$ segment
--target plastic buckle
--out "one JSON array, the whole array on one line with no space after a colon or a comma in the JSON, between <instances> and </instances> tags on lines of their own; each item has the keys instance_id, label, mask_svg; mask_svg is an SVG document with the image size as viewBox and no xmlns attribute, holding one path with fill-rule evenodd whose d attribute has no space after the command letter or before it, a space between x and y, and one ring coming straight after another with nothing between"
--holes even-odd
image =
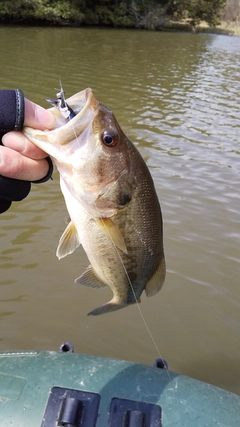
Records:
<instances>
[{"instance_id":1,"label":"plastic buckle","mask_svg":"<svg viewBox=\"0 0 240 427\"><path fill-rule=\"evenodd\" d=\"M100 400L99 394L82 391L57 387L53 387L51 390L43 418L41 427L83 427L95 427L97 419Z\"/></svg>"},{"instance_id":2,"label":"plastic buckle","mask_svg":"<svg viewBox=\"0 0 240 427\"><path fill-rule=\"evenodd\" d=\"M114 398L111 400L110 413L108 423L108 427L162 427L162 409L160 405L154 404L138 401L134 401L126 399Z\"/></svg>"}]
</instances>

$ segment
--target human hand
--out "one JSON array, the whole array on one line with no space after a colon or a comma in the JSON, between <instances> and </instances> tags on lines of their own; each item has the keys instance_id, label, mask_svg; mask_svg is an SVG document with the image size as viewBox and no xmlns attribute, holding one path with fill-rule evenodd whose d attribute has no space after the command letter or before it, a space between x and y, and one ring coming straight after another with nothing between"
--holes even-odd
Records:
<instances>
[{"instance_id":1,"label":"human hand","mask_svg":"<svg viewBox=\"0 0 240 427\"><path fill-rule=\"evenodd\" d=\"M47 154L30 142L21 132L12 131L5 134L2 138L2 142L4 146L0 146L0 174L6 177L29 181L35 181L40 180L48 174L49 168L49 161L46 160ZM27 126L42 130L46 129L50 129L54 127L55 121L54 116L48 111L27 99L25 97L25 113L24 126Z\"/></svg>"},{"instance_id":2,"label":"human hand","mask_svg":"<svg viewBox=\"0 0 240 427\"><path fill-rule=\"evenodd\" d=\"M32 144L20 131L24 125L42 130L54 128L55 120L51 113L43 108L25 98L21 90L0 90L0 103L3 107L0 111L0 213L5 212L10 206L13 201L19 201L27 196L31 188L31 181L36 183L45 182L51 177L53 167L51 159L43 151ZM18 131L9 131L15 129Z\"/></svg>"}]
</instances>

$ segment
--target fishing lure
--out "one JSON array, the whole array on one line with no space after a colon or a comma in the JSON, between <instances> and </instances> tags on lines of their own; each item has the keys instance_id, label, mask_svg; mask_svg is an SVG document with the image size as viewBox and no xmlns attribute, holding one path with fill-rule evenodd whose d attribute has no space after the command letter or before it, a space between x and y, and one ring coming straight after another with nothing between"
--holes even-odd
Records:
<instances>
[{"instance_id":1,"label":"fishing lure","mask_svg":"<svg viewBox=\"0 0 240 427\"><path fill-rule=\"evenodd\" d=\"M56 96L57 99L48 98L45 100L58 109L61 114L63 118L70 120L74 117L76 116L76 114L73 110L67 103L64 96L65 92L60 81L60 92L57 93Z\"/></svg>"}]
</instances>

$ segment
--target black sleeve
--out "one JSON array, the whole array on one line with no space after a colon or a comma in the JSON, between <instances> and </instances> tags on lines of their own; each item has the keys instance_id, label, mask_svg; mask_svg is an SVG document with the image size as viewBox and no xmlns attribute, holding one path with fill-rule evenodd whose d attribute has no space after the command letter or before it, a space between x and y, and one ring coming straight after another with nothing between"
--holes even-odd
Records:
<instances>
[{"instance_id":1,"label":"black sleeve","mask_svg":"<svg viewBox=\"0 0 240 427\"><path fill-rule=\"evenodd\" d=\"M0 90L0 105L2 106L2 110L0 113L0 133L1 139L6 132L13 130L22 130L24 119L24 95L22 91L18 89L14 90Z\"/></svg>"},{"instance_id":2,"label":"black sleeve","mask_svg":"<svg viewBox=\"0 0 240 427\"><path fill-rule=\"evenodd\" d=\"M2 146L2 138L4 134L12 130L16 130L18 131L22 130L24 121L24 95L22 91L18 89L13 90L0 90L0 104L1 108L0 115L0 143ZM10 206L13 201L20 201L26 197L29 193L31 188L31 182L9 178L0 175L0 213L6 211ZM49 164L49 172L44 178L34 182L39 183L47 181L51 177L53 169L53 165L50 157L46 157Z\"/></svg>"}]
</instances>

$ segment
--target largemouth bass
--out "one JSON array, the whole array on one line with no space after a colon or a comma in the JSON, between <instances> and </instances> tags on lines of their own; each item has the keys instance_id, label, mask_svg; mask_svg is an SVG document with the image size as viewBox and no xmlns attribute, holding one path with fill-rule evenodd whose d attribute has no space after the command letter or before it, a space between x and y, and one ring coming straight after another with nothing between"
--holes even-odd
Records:
<instances>
[{"instance_id":1,"label":"largemouth bass","mask_svg":"<svg viewBox=\"0 0 240 427\"><path fill-rule=\"evenodd\" d=\"M67 99L66 104L75 115L71 120L63 117L56 106L50 109L56 118L55 130L41 131L25 127L23 132L32 142L53 158L60 175L60 186L65 199L70 221L59 242L57 253L59 259L72 253L81 243L91 264L82 275L76 279L77 283L97 288L108 285L114 294L112 300L92 311L89 315L97 315L115 310L140 301L140 297L144 289L147 296L155 295L162 287L165 277L165 261L164 257L162 216L160 206L151 175L139 152L122 130L110 109L96 100L91 89L87 88Z\"/></svg>"}]
</instances>

